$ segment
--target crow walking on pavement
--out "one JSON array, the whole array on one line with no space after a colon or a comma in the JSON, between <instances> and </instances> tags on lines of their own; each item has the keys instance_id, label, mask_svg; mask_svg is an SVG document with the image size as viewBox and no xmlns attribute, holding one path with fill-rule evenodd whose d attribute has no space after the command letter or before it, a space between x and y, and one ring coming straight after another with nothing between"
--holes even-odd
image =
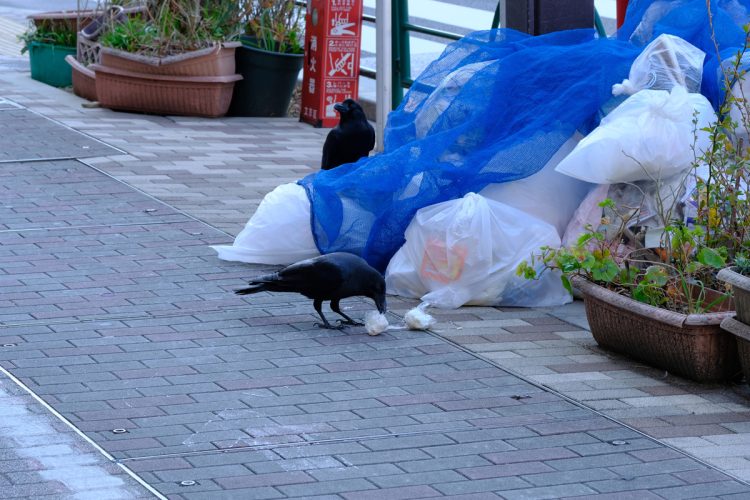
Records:
<instances>
[{"instance_id":1,"label":"crow walking on pavement","mask_svg":"<svg viewBox=\"0 0 750 500\"><path fill-rule=\"evenodd\" d=\"M248 288L236 290L235 294L244 295L266 291L299 293L313 300L313 305L323 322L315 325L325 328L340 328L346 325L362 325L342 312L339 307L339 301L344 298L356 296L365 296L373 299L378 310L381 314L386 312L385 283L383 276L363 259L355 255L342 252L335 252L295 263L277 272L252 279ZM321 308L323 301L331 301L330 308L345 319L338 327L331 326L323 314Z\"/></svg>"},{"instance_id":2,"label":"crow walking on pavement","mask_svg":"<svg viewBox=\"0 0 750 500\"><path fill-rule=\"evenodd\" d=\"M321 165L321 170L328 170L343 164L355 162L361 158L366 157L375 145L375 131L368 121L362 108L357 102L351 99L346 99L342 103L338 103L333 106L340 113L340 120L338 125L330 131L324 144Z\"/></svg>"}]
</instances>

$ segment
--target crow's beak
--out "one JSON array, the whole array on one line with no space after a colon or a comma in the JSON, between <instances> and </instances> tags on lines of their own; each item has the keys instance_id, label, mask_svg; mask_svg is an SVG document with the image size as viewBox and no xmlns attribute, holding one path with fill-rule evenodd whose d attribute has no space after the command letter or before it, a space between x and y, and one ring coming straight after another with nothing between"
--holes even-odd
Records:
<instances>
[{"instance_id":1,"label":"crow's beak","mask_svg":"<svg viewBox=\"0 0 750 500\"><path fill-rule=\"evenodd\" d=\"M340 113L343 113L347 111L349 109L342 103L338 103L334 104L334 109Z\"/></svg>"},{"instance_id":2,"label":"crow's beak","mask_svg":"<svg viewBox=\"0 0 750 500\"><path fill-rule=\"evenodd\" d=\"M382 296L374 299L376 306L378 310L381 314L385 314L386 310L386 300L385 295Z\"/></svg>"}]
</instances>

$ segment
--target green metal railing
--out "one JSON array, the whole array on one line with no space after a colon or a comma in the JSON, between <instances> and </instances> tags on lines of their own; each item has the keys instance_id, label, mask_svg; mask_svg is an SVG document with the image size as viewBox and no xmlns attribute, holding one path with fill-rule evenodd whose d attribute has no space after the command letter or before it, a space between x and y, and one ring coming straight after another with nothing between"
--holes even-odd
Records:
<instances>
[{"instance_id":1,"label":"green metal railing","mask_svg":"<svg viewBox=\"0 0 750 500\"><path fill-rule=\"evenodd\" d=\"M411 75L410 33L418 33L441 38L452 41L459 40L463 35L413 24L409 20L408 0L391 0L392 22L392 59L391 63L392 71L392 106L394 110L403 98L403 88L410 88L414 82ZM600 17L596 9L594 9L594 17L595 27L600 37L606 37L606 33ZM500 11L503 0L499 0L496 7L491 25L492 29L498 28L500 21ZM376 72L373 68L360 67L360 75L374 79L376 78ZM364 14L362 20L371 23L376 23L375 16ZM303 0L296 0L296 4L305 7L307 3Z\"/></svg>"}]
</instances>

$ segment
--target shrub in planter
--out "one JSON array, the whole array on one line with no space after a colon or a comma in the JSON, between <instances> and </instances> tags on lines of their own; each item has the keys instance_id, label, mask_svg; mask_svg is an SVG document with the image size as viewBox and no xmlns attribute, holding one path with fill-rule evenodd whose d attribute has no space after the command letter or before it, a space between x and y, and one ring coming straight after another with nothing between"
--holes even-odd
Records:
<instances>
[{"instance_id":1,"label":"shrub in planter","mask_svg":"<svg viewBox=\"0 0 750 500\"><path fill-rule=\"evenodd\" d=\"M19 37L23 44L22 53L29 52L31 72L31 78L56 87L66 87L72 85L72 75L70 66L65 62L65 56L76 54L76 31L67 23L55 23L54 20L42 19L31 25L27 31Z\"/></svg>"},{"instance_id":2,"label":"shrub in planter","mask_svg":"<svg viewBox=\"0 0 750 500\"><path fill-rule=\"evenodd\" d=\"M243 46L236 52L237 70L245 78L235 86L235 92L230 109L230 114L241 116L286 116L294 89L304 60L302 10L293 0L252 0L245 3L242 15L246 34L241 38Z\"/></svg>"},{"instance_id":3,"label":"shrub in planter","mask_svg":"<svg viewBox=\"0 0 750 500\"><path fill-rule=\"evenodd\" d=\"M532 280L543 272L559 272L567 289L572 292L573 283L583 294L586 311L593 337L600 345L680 375L702 382L726 379L738 373L739 363L733 339L719 327L723 320L734 315L729 295L710 289L716 271L726 264L726 249L704 246L705 233L701 227L689 228L677 222L666 227L662 246L648 252L641 250L620 256L621 234L627 224L627 218L623 217L618 237L608 239L604 233L589 227L573 246L560 248L542 247L539 253L519 266L518 274ZM612 199L600 203L603 208L615 209Z\"/></svg>"},{"instance_id":4,"label":"shrub in planter","mask_svg":"<svg viewBox=\"0 0 750 500\"><path fill-rule=\"evenodd\" d=\"M104 30L100 36L101 50L101 64L94 66L97 76L97 93L102 106L142 112L210 116L219 116L226 113L231 98L234 82L242 78L235 75L234 52L239 43L229 41L239 35L239 3L235 0L150 0L143 15L131 17ZM161 103L152 96L159 92L170 98Z\"/></svg>"}]
</instances>

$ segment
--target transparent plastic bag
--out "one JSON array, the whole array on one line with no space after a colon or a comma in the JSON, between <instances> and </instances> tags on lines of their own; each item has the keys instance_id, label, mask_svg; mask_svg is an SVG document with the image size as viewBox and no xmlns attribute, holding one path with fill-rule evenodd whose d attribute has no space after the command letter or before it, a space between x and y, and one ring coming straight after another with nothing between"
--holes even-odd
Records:
<instances>
[{"instance_id":1,"label":"transparent plastic bag","mask_svg":"<svg viewBox=\"0 0 750 500\"><path fill-rule=\"evenodd\" d=\"M700 94L690 93L678 86L671 91L661 90L643 90L631 96L602 120L600 126L580 141L574 150L557 165L556 171L594 184L611 184L644 180L664 179L680 173L691 167L695 157L708 148L710 143L708 132L701 130L715 120L715 114L708 100Z\"/></svg>"},{"instance_id":2,"label":"transparent plastic bag","mask_svg":"<svg viewBox=\"0 0 750 500\"><path fill-rule=\"evenodd\" d=\"M304 188L296 183L290 183L279 186L265 196L253 215L231 245L218 245L211 247L218 252L218 257L224 260L263 264L285 265L320 255L313 238L310 221L310 204Z\"/></svg>"},{"instance_id":3,"label":"transparent plastic bag","mask_svg":"<svg viewBox=\"0 0 750 500\"><path fill-rule=\"evenodd\" d=\"M456 308L465 304L482 305L552 306L570 302L570 296L563 288L559 277L551 273L541 281L526 281L515 275L516 266L544 245L559 246L560 240L557 231L553 226L514 208L485 198L474 193L470 193L462 198L433 205L419 210L406 231L406 241L391 260L386 271L386 284L389 293L416 298L440 308Z\"/></svg>"},{"instance_id":4,"label":"transparent plastic bag","mask_svg":"<svg viewBox=\"0 0 750 500\"><path fill-rule=\"evenodd\" d=\"M612 92L615 96L625 94L631 95L643 89L662 90L671 90L676 86L683 86L688 92L695 93L700 92L701 86L705 53L701 50L679 37L667 34L662 34L649 44L636 59L631 66L628 79L619 84L613 85Z\"/></svg>"}]
</instances>

